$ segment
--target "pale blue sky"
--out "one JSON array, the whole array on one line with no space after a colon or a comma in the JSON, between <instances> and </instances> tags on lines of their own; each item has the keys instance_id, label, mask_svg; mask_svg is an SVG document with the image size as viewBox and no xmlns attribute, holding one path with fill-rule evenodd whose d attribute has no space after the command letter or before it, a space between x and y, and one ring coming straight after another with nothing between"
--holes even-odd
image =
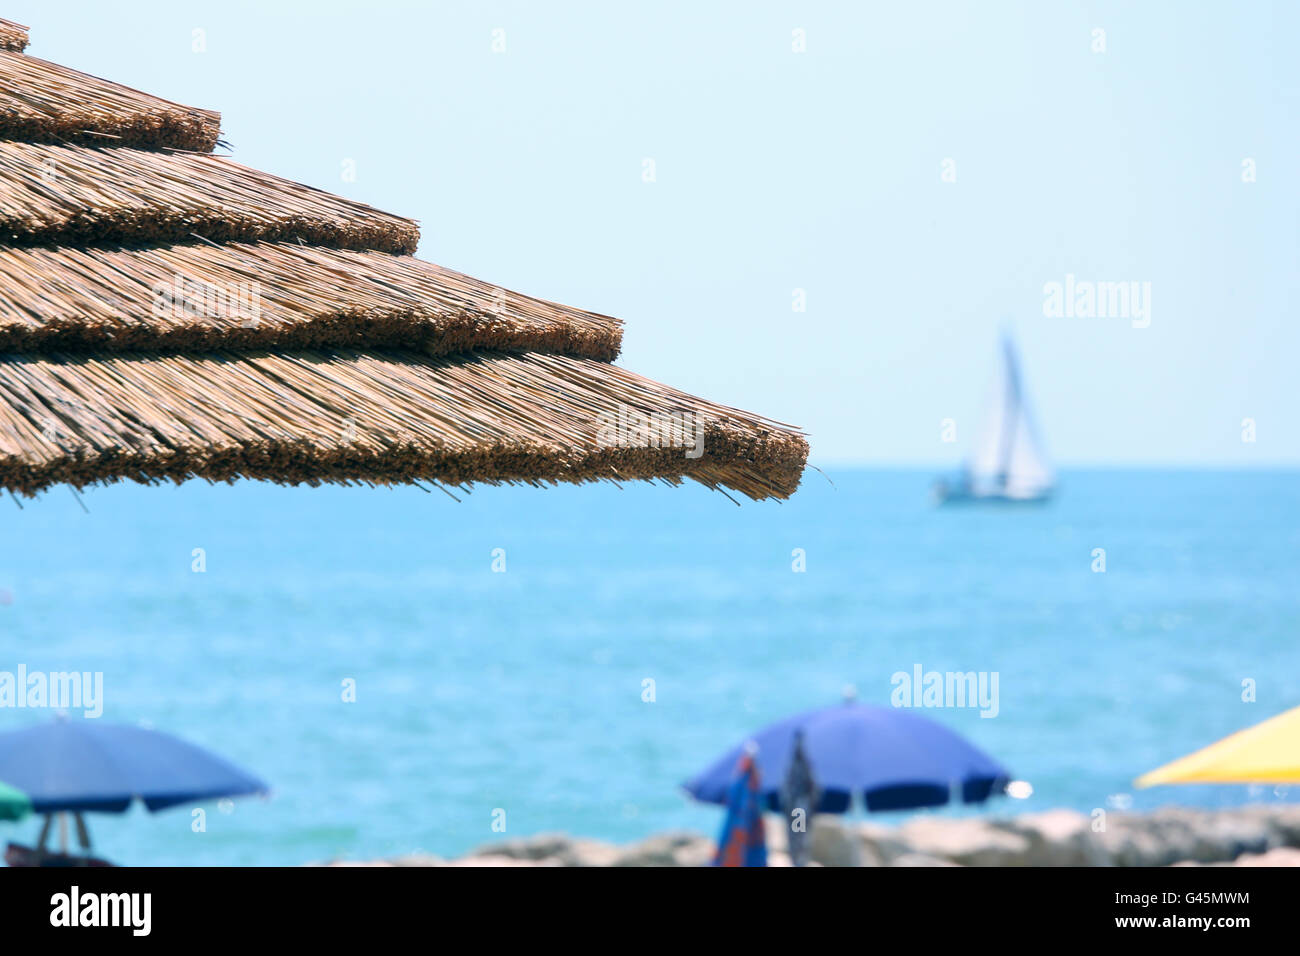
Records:
<instances>
[{"instance_id":1,"label":"pale blue sky","mask_svg":"<svg viewBox=\"0 0 1300 956\"><path fill-rule=\"evenodd\" d=\"M142 0L113 11L104 3L10 0L3 15L32 26L30 53L194 105L220 110L235 160L422 220L421 256L522 291L621 316L628 322L622 365L686 389L805 427L818 462L954 464L975 426L1004 320L1015 325L1049 452L1061 463L1300 464L1299 297L1300 102L1300 3L584 3L210 2ZM1135 330L1126 319L1053 319L1042 316L1044 282L1078 279L1150 281L1151 327ZM942 418L957 419L960 448L939 442ZM1241 442L1241 420L1256 419L1258 442ZM791 311L793 289L807 290L807 313ZM793 29L806 30L807 53L791 52ZM1258 182L1242 183L1244 158L1256 161ZM1105 29L1106 53L1092 53L1093 29ZM657 182L642 182L643 159L656 161ZM940 181L944 159L955 160L956 183ZM493 53L493 29L505 30L506 53ZM206 53L192 52L194 29L205 30ZM356 161L356 182L341 180L344 159Z\"/></svg>"}]
</instances>

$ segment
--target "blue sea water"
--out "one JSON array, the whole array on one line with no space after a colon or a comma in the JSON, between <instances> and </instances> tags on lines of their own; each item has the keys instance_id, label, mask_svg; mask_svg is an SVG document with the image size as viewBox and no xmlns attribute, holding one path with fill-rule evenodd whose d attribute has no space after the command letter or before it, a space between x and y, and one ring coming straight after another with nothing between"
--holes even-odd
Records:
<instances>
[{"instance_id":1,"label":"blue sea water","mask_svg":"<svg viewBox=\"0 0 1300 956\"><path fill-rule=\"evenodd\" d=\"M960 707L927 711L997 757L1036 789L1029 800L1000 799L981 813L1177 802L1210 805L1297 796L1247 787L1131 789L1133 776L1300 702L1300 474L1293 472L1102 471L1065 473L1060 498L1046 508L934 510L927 501L927 472L831 470L829 481L811 470L792 501L741 505L699 487L478 488L461 502L415 489L286 488L264 485L99 488L84 494L88 515L65 488L0 512L0 671L103 671L106 721L145 721L214 750L272 782L273 797L207 807L206 832L193 832L189 809L88 818L100 852L122 864L283 864L428 852L453 855L494 839L494 811L504 810L508 837L557 830L625 842L671 826L713 831L718 810L689 804L677 785L752 729L796 710L835 702L849 683L864 701L888 704L896 671L997 671L998 716ZM51 717L46 711L0 709L0 732ZM37 823L0 824L0 839L31 839ZM206 572L192 571L194 548L205 549ZM1105 548L1106 572L1093 572L1095 548ZM806 572L792 571L795 548L806 554ZM356 681L356 702L342 700L345 680ZM504 549L505 572L494 572L494 549ZM1243 681L1254 681L1255 701L1243 701Z\"/></svg>"}]
</instances>

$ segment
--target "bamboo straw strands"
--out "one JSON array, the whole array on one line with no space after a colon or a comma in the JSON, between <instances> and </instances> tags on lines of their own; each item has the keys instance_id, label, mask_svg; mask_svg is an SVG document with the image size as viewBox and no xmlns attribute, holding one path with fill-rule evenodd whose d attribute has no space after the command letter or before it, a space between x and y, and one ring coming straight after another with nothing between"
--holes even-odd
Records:
<instances>
[{"instance_id":1,"label":"bamboo straw strands","mask_svg":"<svg viewBox=\"0 0 1300 956\"><path fill-rule=\"evenodd\" d=\"M220 114L180 105L25 56L25 29L0 20L0 485L29 496L57 483L261 479L285 483L547 483L603 480L693 480L760 498L789 496L800 481L809 446L801 433L775 421L690 396L615 367L623 328L617 319L521 295L412 257L420 234L416 222L209 155L219 136Z\"/></svg>"},{"instance_id":2,"label":"bamboo straw strands","mask_svg":"<svg viewBox=\"0 0 1300 956\"><path fill-rule=\"evenodd\" d=\"M418 225L410 220L234 163L226 158L197 153L0 142L0 242L13 246L40 245L133 244L186 241L198 236L213 242L290 240L345 248L372 249L401 254L413 253L419 238Z\"/></svg>"},{"instance_id":3,"label":"bamboo straw strands","mask_svg":"<svg viewBox=\"0 0 1300 956\"><path fill-rule=\"evenodd\" d=\"M22 46L10 43L4 21L0 21L0 138L44 142L80 142L92 145L120 145L141 148L172 148L211 152L220 135L220 115L216 112L184 106L53 63L21 54L27 38L24 30Z\"/></svg>"},{"instance_id":4,"label":"bamboo straw strands","mask_svg":"<svg viewBox=\"0 0 1300 956\"><path fill-rule=\"evenodd\" d=\"M725 485L755 498L789 495L797 485L807 451L805 440L788 426L689 396L605 363L554 355L479 353L463 358L434 360L399 350L280 353L223 353L200 356L108 357L9 357L0 376L0 483L29 495L60 481L80 485L127 478L139 481L256 478L286 483L351 482L542 483L689 477L714 487ZM689 415L705 423L702 439L710 454L692 459L681 448L603 441L598 424L609 409L622 407L647 415Z\"/></svg>"},{"instance_id":5,"label":"bamboo straw strands","mask_svg":"<svg viewBox=\"0 0 1300 956\"><path fill-rule=\"evenodd\" d=\"M288 244L193 243L142 249L0 248L0 352L112 350L191 351L212 348L309 348L370 345L419 347L434 355L484 348L512 351L556 352L610 361L618 355L622 324L616 319L522 295L412 257Z\"/></svg>"},{"instance_id":6,"label":"bamboo straw strands","mask_svg":"<svg viewBox=\"0 0 1300 956\"><path fill-rule=\"evenodd\" d=\"M0 50L17 52L21 53L28 45L28 27L0 18Z\"/></svg>"}]
</instances>

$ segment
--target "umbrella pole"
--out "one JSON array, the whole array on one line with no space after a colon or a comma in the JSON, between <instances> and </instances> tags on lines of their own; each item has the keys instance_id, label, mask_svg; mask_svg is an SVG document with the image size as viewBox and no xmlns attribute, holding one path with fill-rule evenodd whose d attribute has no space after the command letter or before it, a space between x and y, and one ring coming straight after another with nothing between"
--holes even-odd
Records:
<instances>
[{"instance_id":1,"label":"umbrella pole","mask_svg":"<svg viewBox=\"0 0 1300 956\"><path fill-rule=\"evenodd\" d=\"M81 849L88 854L91 848L91 843L86 825L82 814L78 812L73 815L77 831L78 839Z\"/></svg>"}]
</instances>

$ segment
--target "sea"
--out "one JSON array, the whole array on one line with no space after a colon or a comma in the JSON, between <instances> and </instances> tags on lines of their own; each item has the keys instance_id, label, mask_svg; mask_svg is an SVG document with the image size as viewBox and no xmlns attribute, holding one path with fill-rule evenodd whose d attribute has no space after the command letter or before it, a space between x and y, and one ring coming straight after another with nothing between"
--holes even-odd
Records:
<instances>
[{"instance_id":1,"label":"sea","mask_svg":"<svg viewBox=\"0 0 1300 956\"><path fill-rule=\"evenodd\" d=\"M680 784L760 727L799 710L836 705L851 686L860 701L892 707L902 673L996 674L996 708L947 698L918 712L964 735L1033 787L1030 797L925 812L1011 814L1063 807L1084 811L1294 800L1300 793L1268 787L1132 787L1135 776L1300 703L1300 473L1294 471L1066 470L1056 500L1042 507L933 507L928 470L811 469L791 501L750 503L691 484L475 489L470 493L356 487L287 488L261 484L56 488L31 501L0 500L0 671L102 673L102 716L0 707L0 734L52 718L141 724L189 739L268 781L271 795L87 818L97 853L121 864L236 865L382 859L418 853L453 856L497 840L557 831L622 843L674 828L713 833L721 824L719 808L691 803ZM40 820L0 823L0 841L31 842Z\"/></svg>"}]
</instances>

